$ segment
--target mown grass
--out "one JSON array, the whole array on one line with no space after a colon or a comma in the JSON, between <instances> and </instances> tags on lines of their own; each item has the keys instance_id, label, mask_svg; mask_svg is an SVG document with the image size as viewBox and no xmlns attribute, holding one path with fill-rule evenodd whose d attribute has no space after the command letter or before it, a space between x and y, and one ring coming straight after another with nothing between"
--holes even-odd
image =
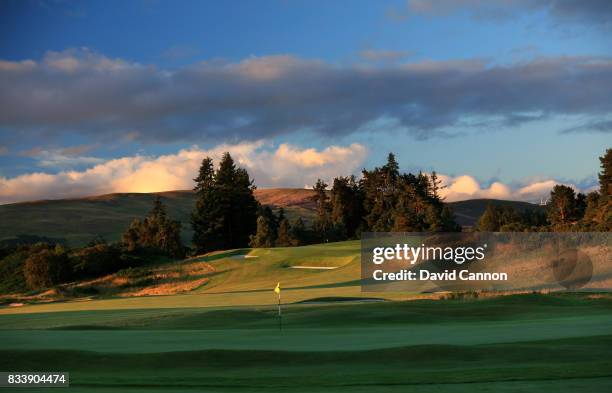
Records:
<instances>
[{"instance_id":1,"label":"mown grass","mask_svg":"<svg viewBox=\"0 0 612 393\"><path fill-rule=\"evenodd\" d=\"M367 387L369 392L413 391L472 391L475 387L500 391L529 391L536 388L553 388L557 391L606 391L612 381L612 361L608 358L612 345L612 299L567 294L563 295L521 295L487 299L395 302L322 305L290 305L284 311L284 329L279 333L274 308L174 309L139 309L1 315L0 321L0 369L20 371L53 369L71 371L72 392L118 391L181 391L256 392L265 390L278 392L291 390L323 392L354 391Z\"/></svg>"},{"instance_id":2,"label":"mown grass","mask_svg":"<svg viewBox=\"0 0 612 393\"><path fill-rule=\"evenodd\" d=\"M73 392L141 392L160 391L183 392L406 392L538 391L547 389L555 392L609 391L612 386L612 361L608 360L612 347L612 297L605 294L532 294L473 299L391 301L412 296L400 293L361 293L358 284L359 273L358 242L347 242L296 248L261 250L237 250L195 258L181 264L206 263L216 268L208 284L188 294L65 302L0 309L0 370L27 371L55 370L70 371ZM274 287L279 280L283 289L283 330L279 332ZM298 270L292 265L338 266L333 270ZM328 304L308 304L301 301L328 297ZM372 297L387 299L380 302L353 302ZM246 253L257 258L241 258ZM336 301L348 297L351 302Z\"/></svg>"},{"instance_id":3,"label":"mown grass","mask_svg":"<svg viewBox=\"0 0 612 393\"><path fill-rule=\"evenodd\" d=\"M102 288L92 301L68 301L36 305L29 305L18 308L0 309L0 314L11 313L27 313L52 311L151 308L218 307L253 306L277 303L272 289L281 281L283 302L290 303L316 298L337 296L344 297L364 297L360 288L359 241L354 241L342 242L300 247L263 249L248 249L230 250L187 260L161 265L162 270L181 270L186 266L200 263L210 265L215 270L208 275L210 280L196 290L187 293L162 296L151 296L114 299L107 297L118 291L109 291ZM293 265L338 266L333 270L315 270L293 269ZM406 299L410 294L389 294L384 298L395 299ZM242 258L246 253L252 258Z\"/></svg>"},{"instance_id":4,"label":"mown grass","mask_svg":"<svg viewBox=\"0 0 612 393\"><path fill-rule=\"evenodd\" d=\"M592 337L472 346L424 345L362 351L295 352L264 350L213 350L181 352L120 354L78 351L44 350L24 351L6 350L0 351L0 368L7 370L48 370L51 364L57 370L70 370L72 384L71 391L96 391L101 388L125 391L131 388L163 388L168 392L176 389L195 388L205 391L254 391L269 389L280 391L307 386L314 391L330 391L367 386L371 392L385 391L387 387L400 386L410 390L418 386L437 385L440 390L477 383L500 385L504 382L511 383L524 382L517 387L528 388L533 382L582 380L583 391L605 391L612 377L612 362L609 358L609 352L612 347L612 336Z\"/></svg>"},{"instance_id":5,"label":"mown grass","mask_svg":"<svg viewBox=\"0 0 612 393\"><path fill-rule=\"evenodd\" d=\"M556 295L527 294L465 300L420 300L354 304L341 302L324 305L316 304L283 304L283 316L287 327L325 327L338 326L359 327L378 326L383 320L385 325L422 324L435 324L469 322L505 321L531 319L569 318L579 315L586 318L591 315L612 315L612 296L607 295L591 298L583 294L560 294ZM257 307L239 308L218 307L208 308L194 308L130 309L42 312L23 315L19 313L0 315L0 329L59 329L74 326L159 329L210 329L225 328L248 329L268 328L275 321L277 310L275 304Z\"/></svg>"}]
</instances>

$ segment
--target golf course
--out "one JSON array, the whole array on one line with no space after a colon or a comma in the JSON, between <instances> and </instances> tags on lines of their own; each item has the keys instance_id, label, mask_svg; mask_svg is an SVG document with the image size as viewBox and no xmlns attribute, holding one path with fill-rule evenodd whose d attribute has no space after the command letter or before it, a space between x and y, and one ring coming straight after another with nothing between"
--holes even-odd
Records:
<instances>
[{"instance_id":1,"label":"golf course","mask_svg":"<svg viewBox=\"0 0 612 393\"><path fill-rule=\"evenodd\" d=\"M126 274L120 272L100 280L72 284L74 290L95 295L11 305L0 308L0 369L20 371L70 371L70 391L79 392L281 392L288 391L311 392L466 392L470 391L524 392L548 389L560 392L587 391L599 392L612 390L612 297L606 294L587 293L527 294L469 297L431 296L427 298L409 293L362 293L359 283L359 241L350 241L290 248L244 249L213 253L181 261L154 264ZM281 283L282 331L279 326L277 297L272 288ZM47 390L19 388L18 392Z\"/></svg>"}]
</instances>

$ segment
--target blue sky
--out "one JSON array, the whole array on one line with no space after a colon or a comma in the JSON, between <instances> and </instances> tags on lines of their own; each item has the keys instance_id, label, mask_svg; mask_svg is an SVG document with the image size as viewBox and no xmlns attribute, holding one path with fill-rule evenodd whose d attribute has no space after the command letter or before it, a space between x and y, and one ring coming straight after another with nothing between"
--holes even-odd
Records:
<instances>
[{"instance_id":1,"label":"blue sky","mask_svg":"<svg viewBox=\"0 0 612 393\"><path fill-rule=\"evenodd\" d=\"M111 191L132 191L51 177L33 193L15 192L17 185L30 185L27 176L34 173L52 176L72 171L80 173L114 159L144 157L153 162L161 156L177 156L183 149L207 152L240 144L260 144L242 159L261 186L300 186L309 184L318 173L352 172L381 163L389 150L395 152L404 170L435 170L448 176L449 185L464 174L478 181L478 190L464 195L483 196L492 183L499 182L509 187L508 198L535 199L535 194L518 195L517 190L538 182L564 182L586 191L595 184L599 155L612 144L612 94L607 86L612 85L612 7L605 1L518 0L514 1L443 0L383 1L152 1L0 1L0 6L0 119L0 202ZM262 175L250 160L279 160L281 145L291 146L302 160L287 166L303 174L293 177L283 172ZM348 155L359 158L347 163L332 157L332 146L349 149L354 143L365 149ZM126 184L111 176L103 181Z\"/></svg>"}]
</instances>

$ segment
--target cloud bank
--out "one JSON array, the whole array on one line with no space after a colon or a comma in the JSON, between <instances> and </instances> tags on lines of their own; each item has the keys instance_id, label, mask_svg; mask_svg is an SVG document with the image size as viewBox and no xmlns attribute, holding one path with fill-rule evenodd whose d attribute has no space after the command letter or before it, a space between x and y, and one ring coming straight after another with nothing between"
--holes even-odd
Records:
<instances>
[{"instance_id":1,"label":"cloud bank","mask_svg":"<svg viewBox=\"0 0 612 393\"><path fill-rule=\"evenodd\" d=\"M274 148L262 141L235 144L222 144L207 150L195 146L172 154L157 156L138 155L108 160L81 171L67 170L56 173L31 173L9 178L0 177L0 204L34 200L79 197L119 192L154 192L192 189L194 177L204 156L211 156L217 163L224 152L229 151L239 166L247 169L258 187L311 187L319 177L330 183L333 178L340 175L359 174L369 153L363 145L355 143L347 146L330 146L324 149L303 148L289 144L282 144ZM537 202L548 195L552 187L560 182L550 179L513 186L495 182L485 187L470 175L451 176L439 175L445 187L440 194L448 201L453 201L477 198L510 199ZM41 161L50 159L45 155Z\"/></svg>"},{"instance_id":2,"label":"cloud bank","mask_svg":"<svg viewBox=\"0 0 612 393\"><path fill-rule=\"evenodd\" d=\"M498 182L493 182L487 187L480 184L474 177L467 175L452 177L440 175L440 179L446 188L442 189L440 193L447 201L455 201L480 198L493 199L514 200L525 201L535 203L545 200L549 197L550 191L556 184L564 184L573 188L577 191L581 191L576 185L562 182L551 179L531 182L522 184L514 187Z\"/></svg>"},{"instance_id":3,"label":"cloud bank","mask_svg":"<svg viewBox=\"0 0 612 393\"><path fill-rule=\"evenodd\" d=\"M345 135L364 129L382 119L394 127L422 138L443 134L439 129L456 126L485 125L499 127L515 125L555 115L576 115L597 119L612 113L612 59L605 57L571 57L539 58L526 62L507 64L491 64L484 60L440 61L415 61L383 67L360 64L340 66L320 61L287 56L252 57L233 63L215 61L197 63L174 71L138 64L121 59L112 59L85 49L49 53L42 60L0 61L0 141L17 131L24 137L38 138L47 142L66 134L77 135L89 141L102 143L122 137L141 142L207 141L232 143L265 139L306 130L331 136Z\"/></svg>"},{"instance_id":4,"label":"cloud bank","mask_svg":"<svg viewBox=\"0 0 612 393\"><path fill-rule=\"evenodd\" d=\"M181 150L177 153L155 157L139 155L109 160L82 171L63 171L55 174L41 173L32 173L10 178L0 177L0 204L32 200L78 197L118 192L154 192L189 189L193 188L193 179L204 156L210 156L218 163L221 156L225 151L229 151L238 165L247 169L259 187L299 187L312 186L317 178L330 179L340 173L352 173L359 172L367 155L367 150L363 145L353 144L346 146L331 146L321 150L311 149L303 149L287 144L281 144L275 149L269 149L264 142L258 142L229 145L223 144L207 150L196 147Z\"/></svg>"}]
</instances>

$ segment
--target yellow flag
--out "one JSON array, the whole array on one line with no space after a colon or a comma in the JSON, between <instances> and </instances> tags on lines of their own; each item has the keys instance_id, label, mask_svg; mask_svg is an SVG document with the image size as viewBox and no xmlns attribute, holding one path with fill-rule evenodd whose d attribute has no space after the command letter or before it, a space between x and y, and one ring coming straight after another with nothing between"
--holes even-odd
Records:
<instances>
[{"instance_id":1,"label":"yellow flag","mask_svg":"<svg viewBox=\"0 0 612 393\"><path fill-rule=\"evenodd\" d=\"M277 283L277 285L274 289L274 291L275 293L280 295L280 283Z\"/></svg>"}]
</instances>

